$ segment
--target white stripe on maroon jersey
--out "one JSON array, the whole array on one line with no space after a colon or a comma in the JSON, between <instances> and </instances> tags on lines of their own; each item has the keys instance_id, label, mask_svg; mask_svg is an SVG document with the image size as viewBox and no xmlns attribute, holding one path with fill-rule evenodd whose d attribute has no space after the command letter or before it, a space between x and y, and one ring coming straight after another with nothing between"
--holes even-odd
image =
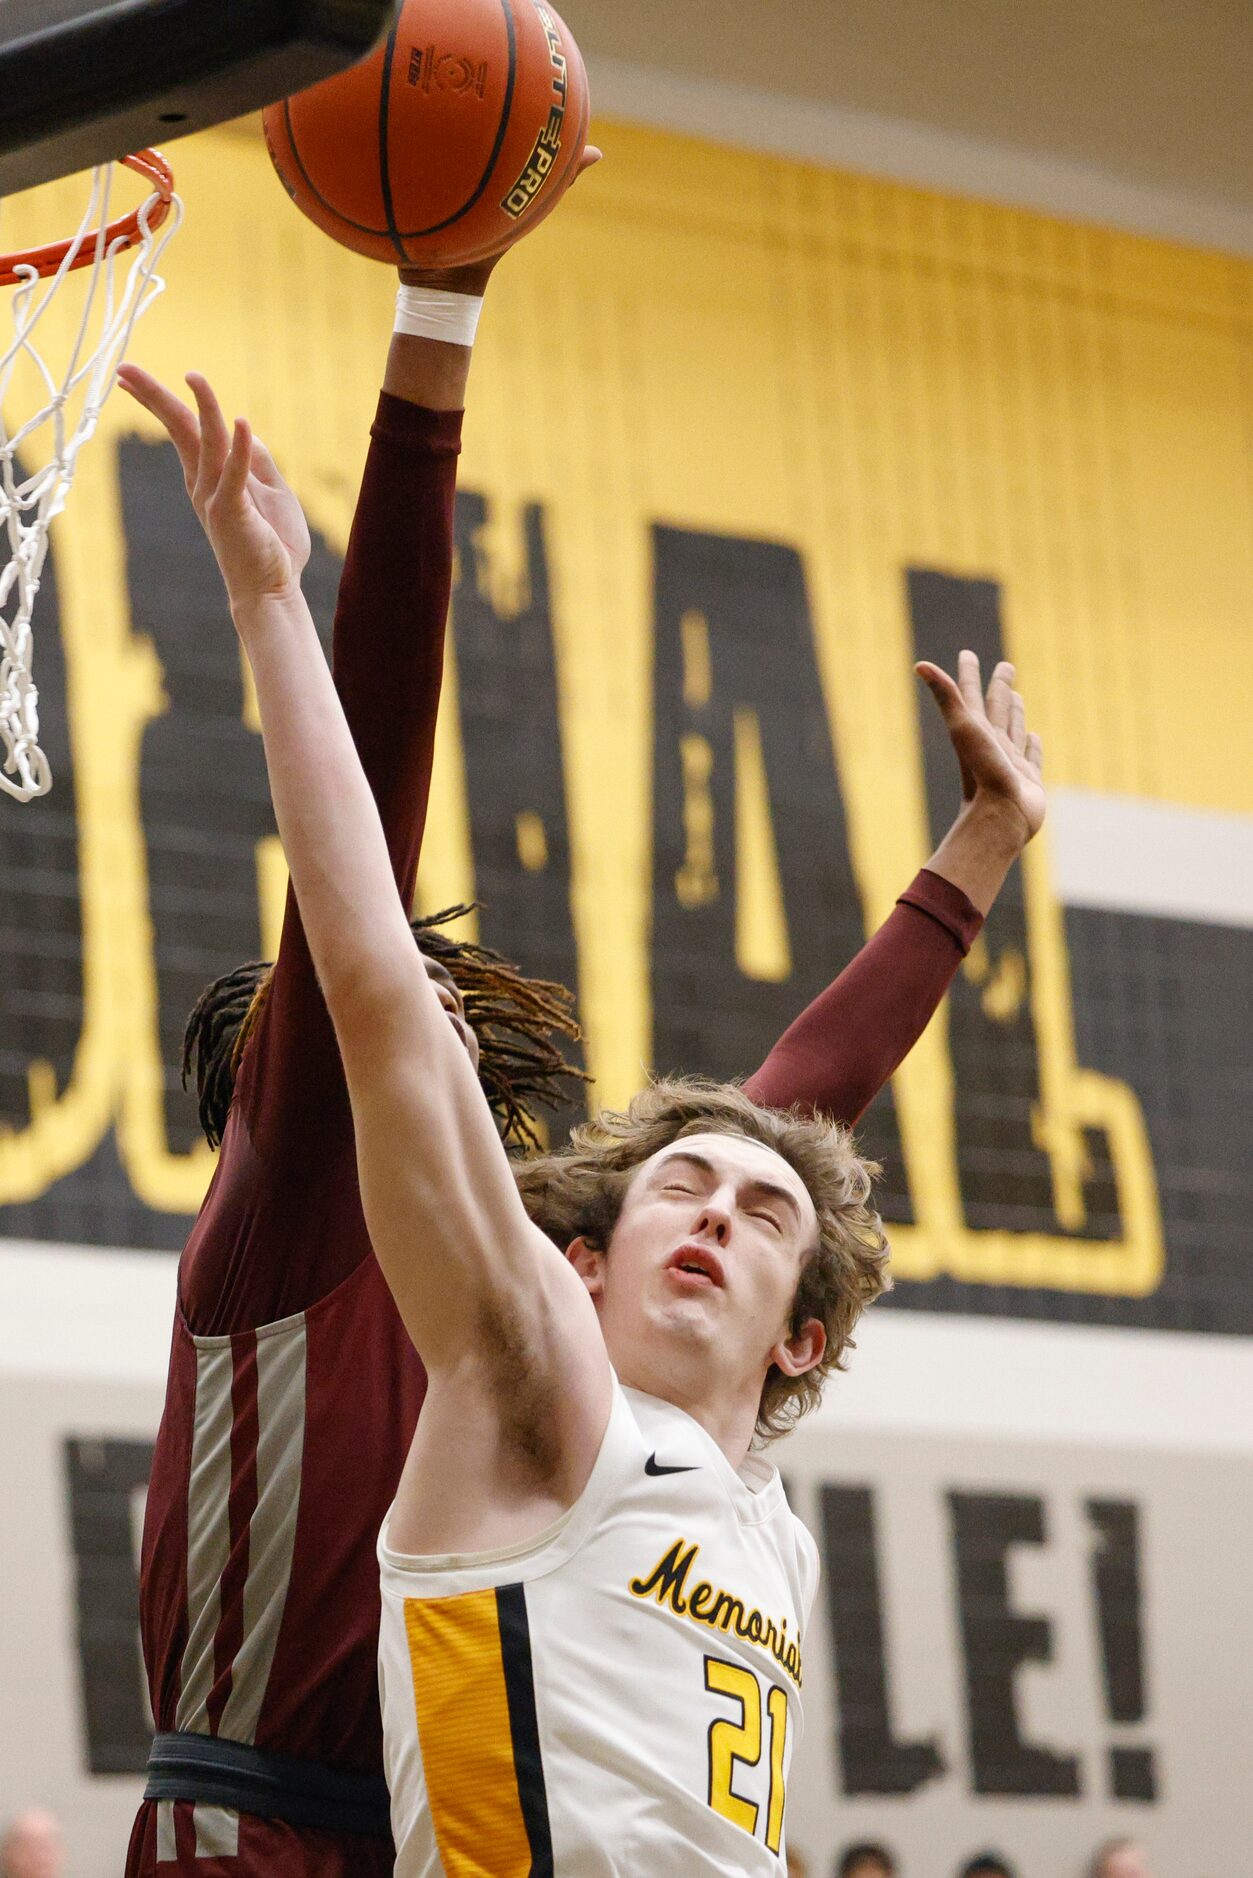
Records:
<instances>
[{"instance_id":1,"label":"white stripe on maroon jersey","mask_svg":"<svg viewBox=\"0 0 1253 1878\"><path fill-rule=\"evenodd\" d=\"M257 1504L250 1523L248 1574L243 1593L243 1641L232 1665L231 1691L218 1729L222 1737L247 1744L253 1743L277 1645L292 1568L299 1503L304 1438L307 1337L303 1315L257 1331Z\"/></svg>"},{"instance_id":2,"label":"white stripe on maroon jersey","mask_svg":"<svg viewBox=\"0 0 1253 1878\"><path fill-rule=\"evenodd\" d=\"M194 1424L188 1495L188 1544L187 1579L188 1636L182 1659L176 1725L179 1730L208 1733L207 1704L215 1676L215 1640L221 1616L221 1580L230 1548L228 1505L231 1479L233 1353L230 1338L196 1339L197 1363Z\"/></svg>"},{"instance_id":3,"label":"white stripe on maroon jersey","mask_svg":"<svg viewBox=\"0 0 1253 1878\"><path fill-rule=\"evenodd\" d=\"M176 1862L178 1857L174 1808L174 1803L169 1801L158 1802L157 1813L156 1863Z\"/></svg>"},{"instance_id":4,"label":"white stripe on maroon jersey","mask_svg":"<svg viewBox=\"0 0 1253 1878\"><path fill-rule=\"evenodd\" d=\"M239 1337L195 1337L196 1387L188 1501L188 1636L182 1659L176 1726L180 1731L210 1734L249 1745L254 1742L276 1650L292 1569L299 1502L305 1425L307 1334L303 1313ZM222 1579L231 1553L230 1502L233 1477L255 1464L257 1502L248 1520L247 1570L240 1614L237 1594L224 1612ZM193 1809L196 1859L238 1856L239 1816L229 1809L198 1804ZM229 1691L218 1727L214 1728L207 1708L217 1677L216 1651L225 1618L242 1619L240 1643L231 1662ZM237 1450L246 1436L236 1424L234 1395L237 1376L249 1378L255 1349L256 1457ZM158 1809L158 1838L169 1838L174 1819Z\"/></svg>"},{"instance_id":5,"label":"white stripe on maroon jersey","mask_svg":"<svg viewBox=\"0 0 1253 1878\"><path fill-rule=\"evenodd\" d=\"M193 1809L195 1832L195 1858L233 1858L238 1855L239 1833L239 1814L224 1808L208 1805L196 1805Z\"/></svg>"}]
</instances>

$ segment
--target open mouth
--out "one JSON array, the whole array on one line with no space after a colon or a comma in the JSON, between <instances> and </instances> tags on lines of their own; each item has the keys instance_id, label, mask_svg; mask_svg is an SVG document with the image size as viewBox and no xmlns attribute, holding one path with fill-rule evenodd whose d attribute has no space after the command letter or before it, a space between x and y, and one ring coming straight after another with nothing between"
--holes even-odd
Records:
<instances>
[{"instance_id":1,"label":"open mouth","mask_svg":"<svg viewBox=\"0 0 1253 1878\"><path fill-rule=\"evenodd\" d=\"M668 1261L667 1268L670 1275L686 1287L701 1288L725 1288L725 1276L721 1262L717 1255L706 1247L690 1244L679 1247Z\"/></svg>"}]
</instances>

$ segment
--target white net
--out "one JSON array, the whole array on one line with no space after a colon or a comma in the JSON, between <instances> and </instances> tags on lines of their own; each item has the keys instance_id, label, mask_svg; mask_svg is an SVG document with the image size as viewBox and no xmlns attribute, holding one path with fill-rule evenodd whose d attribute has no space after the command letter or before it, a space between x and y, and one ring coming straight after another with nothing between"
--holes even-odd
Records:
<instances>
[{"instance_id":1,"label":"white net","mask_svg":"<svg viewBox=\"0 0 1253 1878\"><path fill-rule=\"evenodd\" d=\"M81 448L94 432L137 319L165 288L156 267L181 218L182 204L175 194L163 221L164 198L153 192L121 233L110 227L109 208L116 168L108 164L92 172L89 200L77 231L63 249L13 265L13 335L0 354L0 557L7 546L7 565L0 570L0 790L22 802L47 793L53 778L39 742L38 694L32 670L32 617L47 550L49 527L66 503ZM39 352L40 328L50 305L73 273L83 306L68 359L54 370ZM20 366L24 393L33 382L39 407L15 429L9 429L11 385Z\"/></svg>"}]
</instances>

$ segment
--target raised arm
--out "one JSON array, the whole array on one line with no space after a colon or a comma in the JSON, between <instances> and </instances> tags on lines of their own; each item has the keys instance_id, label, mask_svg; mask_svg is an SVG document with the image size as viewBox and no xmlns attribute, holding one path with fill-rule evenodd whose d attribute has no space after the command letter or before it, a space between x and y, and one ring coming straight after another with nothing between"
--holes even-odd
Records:
<instances>
[{"instance_id":1,"label":"raised arm","mask_svg":"<svg viewBox=\"0 0 1253 1878\"><path fill-rule=\"evenodd\" d=\"M387 835L395 881L406 906L411 901L428 802L452 574L456 467L471 349L397 333L391 346L342 575L334 624L334 675ZM353 1272L370 1251L357 1191L350 1108L334 1032L318 984L294 897L289 891L278 955L263 1007L236 1077L232 1120L214 1182L179 1273L182 1306L194 1330L211 1335L251 1327L308 1307ZM200 449L198 416L146 373L128 365L121 376L128 391L164 424L178 449L193 501ZM448 281L452 290L482 293L490 264Z\"/></svg>"},{"instance_id":2,"label":"raised arm","mask_svg":"<svg viewBox=\"0 0 1253 1878\"><path fill-rule=\"evenodd\" d=\"M479 1479L536 1505L538 1478L553 1504L569 1504L587 1481L608 1414L613 1383L591 1300L577 1275L528 1217L470 1060L450 1029L420 960L396 886L383 828L299 585L305 541L269 520L292 502L269 457L241 420L230 435L207 382L194 377L200 427L197 504L226 582L232 613L254 673L274 806L312 959L334 1024L352 1102L362 1199L373 1247L431 1379L423 1427L449 1403L468 1440L500 1449L500 1467L480 1456ZM509 1432L527 1389L545 1393L547 1447L520 1460Z\"/></svg>"},{"instance_id":3,"label":"raised arm","mask_svg":"<svg viewBox=\"0 0 1253 1878\"><path fill-rule=\"evenodd\" d=\"M796 1019L746 1086L755 1099L772 1107L800 1106L854 1124L918 1040L947 991L1011 867L1044 820L1040 739L1027 729L1023 700L1014 688L1014 667L1006 661L996 666L984 698L977 656L962 652L957 682L929 663L918 667L945 718L961 775L962 804L954 825L886 922L838 978Z\"/></svg>"}]
</instances>

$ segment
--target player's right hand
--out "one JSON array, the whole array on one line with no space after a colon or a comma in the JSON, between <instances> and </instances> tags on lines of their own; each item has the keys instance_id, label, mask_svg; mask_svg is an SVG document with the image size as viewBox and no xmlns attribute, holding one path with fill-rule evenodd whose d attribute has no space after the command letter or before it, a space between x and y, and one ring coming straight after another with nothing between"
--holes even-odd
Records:
<instances>
[{"instance_id":1,"label":"player's right hand","mask_svg":"<svg viewBox=\"0 0 1253 1878\"><path fill-rule=\"evenodd\" d=\"M439 268L404 265L398 269L399 277L403 285L433 288L480 297L484 294L492 272L507 252L517 244L516 240L494 254L481 261L457 267ZM590 169L603 159L603 152L595 145L588 145L582 155L575 178L576 182Z\"/></svg>"},{"instance_id":2,"label":"player's right hand","mask_svg":"<svg viewBox=\"0 0 1253 1878\"><path fill-rule=\"evenodd\" d=\"M267 448L240 419L231 435L216 397L204 376L191 372L186 378L198 405L195 412L150 374L129 363L119 368L118 379L124 389L162 424L178 452L189 497L212 546L232 604L296 589L312 548L308 527L301 506L282 478Z\"/></svg>"}]
</instances>

